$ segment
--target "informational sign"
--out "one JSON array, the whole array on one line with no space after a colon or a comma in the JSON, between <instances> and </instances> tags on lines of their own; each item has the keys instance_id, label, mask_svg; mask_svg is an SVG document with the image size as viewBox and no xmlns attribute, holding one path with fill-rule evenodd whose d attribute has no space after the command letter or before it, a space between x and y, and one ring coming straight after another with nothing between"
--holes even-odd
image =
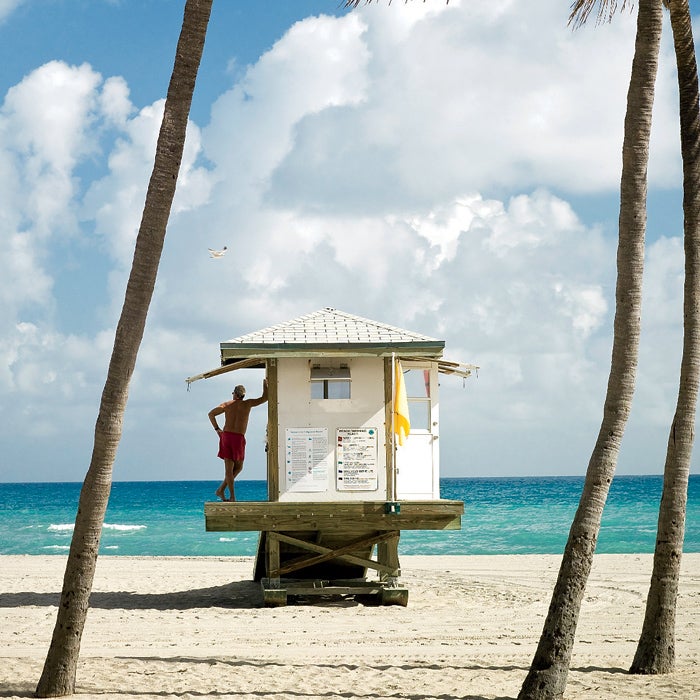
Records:
<instances>
[{"instance_id":1,"label":"informational sign","mask_svg":"<svg viewBox=\"0 0 700 700\"><path fill-rule=\"evenodd\" d=\"M328 475L330 470L331 460L328 443L328 428L286 428L285 435L285 468L286 490L296 492L313 492L326 491L328 487Z\"/></svg>"},{"instance_id":2,"label":"informational sign","mask_svg":"<svg viewBox=\"0 0 700 700\"><path fill-rule=\"evenodd\" d=\"M372 491L378 489L377 456L377 430L373 428L338 428L336 438L336 478L338 491Z\"/></svg>"}]
</instances>

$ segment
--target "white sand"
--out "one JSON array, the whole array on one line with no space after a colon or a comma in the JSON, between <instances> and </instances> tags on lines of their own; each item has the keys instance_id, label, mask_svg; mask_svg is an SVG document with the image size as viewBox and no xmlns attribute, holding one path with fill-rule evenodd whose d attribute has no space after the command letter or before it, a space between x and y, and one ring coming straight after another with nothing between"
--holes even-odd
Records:
<instances>
[{"instance_id":1,"label":"white sand","mask_svg":"<svg viewBox=\"0 0 700 700\"><path fill-rule=\"evenodd\" d=\"M100 558L84 636L76 690L83 698L168 698L197 697L310 700L403 698L408 700L468 698L515 698L527 671L541 630L560 560L557 556L403 556L401 582L410 590L408 607L369 607L351 600L315 598L312 602L280 608L263 608L259 586L252 581L252 558ZM651 555L597 555L579 622L566 699L700 698L700 554L684 555L677 619L677 671L666 676L638 677L627 675L640 630L651 567ZM65 563L65 557L1 556L0 561L0 697L29 697L35 689L52 632Z\"/></svg>"}]
</instances>

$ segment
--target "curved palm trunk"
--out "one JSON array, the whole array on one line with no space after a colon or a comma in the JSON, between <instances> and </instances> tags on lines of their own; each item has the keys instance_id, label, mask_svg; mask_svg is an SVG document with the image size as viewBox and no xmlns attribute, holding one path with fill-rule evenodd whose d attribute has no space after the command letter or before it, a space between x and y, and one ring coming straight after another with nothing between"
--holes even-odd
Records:
<instances>
[{"instance_id":1,"label":"curved palm trunk","mask_svg":"<svg viewBox=\"0 0 700 700\"><path fill-rule=\"evenodd\" d=\"M689 470L694 439L694 428L700 375L700 216L700 119L697 66L688 0L671 0L669 4L677 64L680 102L681 141L684 179L683 186L685 269L684 296L684 337L677 404L668 442L652 575L642 631L630 672L650 674L665 673L673 670L675 659L675 614L684 534Z\"/></svg>"},{"instance_id":2,"label":"curved palm trunk","mask_svg":"<svg viewBox=\"0 0 700 700\"><path fill-rule=\"evenodd\" d=\"M48 653L36 693L39 698L67 695L74 692L79 650L91 593L103 522L112 482L112 469L121 435L129 385L144 332L147 314L154 288L168 220L176 186L185 139L188 117L213 0L187 0L157 146L153 171L149 184L131 270L95 429L94 446L90 465L81 491L73 536L67 562L57 619Z\"/></svg>"},{"instance_id":3,"label":"curved palm trunk","mask_svg":"<svg viewBox=\"0 0 700 700\"><path fill-rule=\"evenodd\" d=\"M630 410L635 384L640 328L642 280L646 215L647 169L653 100L662 23L661 0L640 0L635 50L625 116L617 265L616 307L611 366L602 422L598 438L591 456L579 505L572 524L544 627L532 664L518 697L524 699L562 698L565 689L580 609L592 563L603 510L615 469L621 441Z\"/></svg>"}]
</instances>

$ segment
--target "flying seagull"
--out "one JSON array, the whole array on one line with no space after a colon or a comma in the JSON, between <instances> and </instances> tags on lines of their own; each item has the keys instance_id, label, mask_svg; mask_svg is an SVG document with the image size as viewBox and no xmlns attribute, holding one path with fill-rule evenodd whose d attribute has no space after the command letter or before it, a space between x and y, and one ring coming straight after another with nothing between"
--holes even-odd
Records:
<instances>
[{"instance_id":1,"label":"flying seagull","mask_svg":"<svg viewBox=\"0 0 700 700\"><path fill-rule=\"evenodd\" d=\"M224 246L221 250L217 250L210 248L208 249L209 253L212 258L219 258L223 257L226 253L227 249L227 246Z\"/></svg>"}]
</instances>

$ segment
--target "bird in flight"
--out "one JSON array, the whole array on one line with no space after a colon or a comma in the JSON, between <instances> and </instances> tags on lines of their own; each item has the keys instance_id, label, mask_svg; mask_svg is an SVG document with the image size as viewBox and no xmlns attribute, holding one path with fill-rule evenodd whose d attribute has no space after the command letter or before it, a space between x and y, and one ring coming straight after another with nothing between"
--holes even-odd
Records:
<instances>
[{"instance_id":1,"label":"bird in flight","mask_svg":"<svg viewBox=\"0 0 700 700\"><path fill-rule=\"evenodd\" d=\"M209 253L212 258L219 258L223 257L226 253L227 249L227 246L224 246L221 250L217 250L210 248L208 249Z\"/></svg>"}]
</instances>

